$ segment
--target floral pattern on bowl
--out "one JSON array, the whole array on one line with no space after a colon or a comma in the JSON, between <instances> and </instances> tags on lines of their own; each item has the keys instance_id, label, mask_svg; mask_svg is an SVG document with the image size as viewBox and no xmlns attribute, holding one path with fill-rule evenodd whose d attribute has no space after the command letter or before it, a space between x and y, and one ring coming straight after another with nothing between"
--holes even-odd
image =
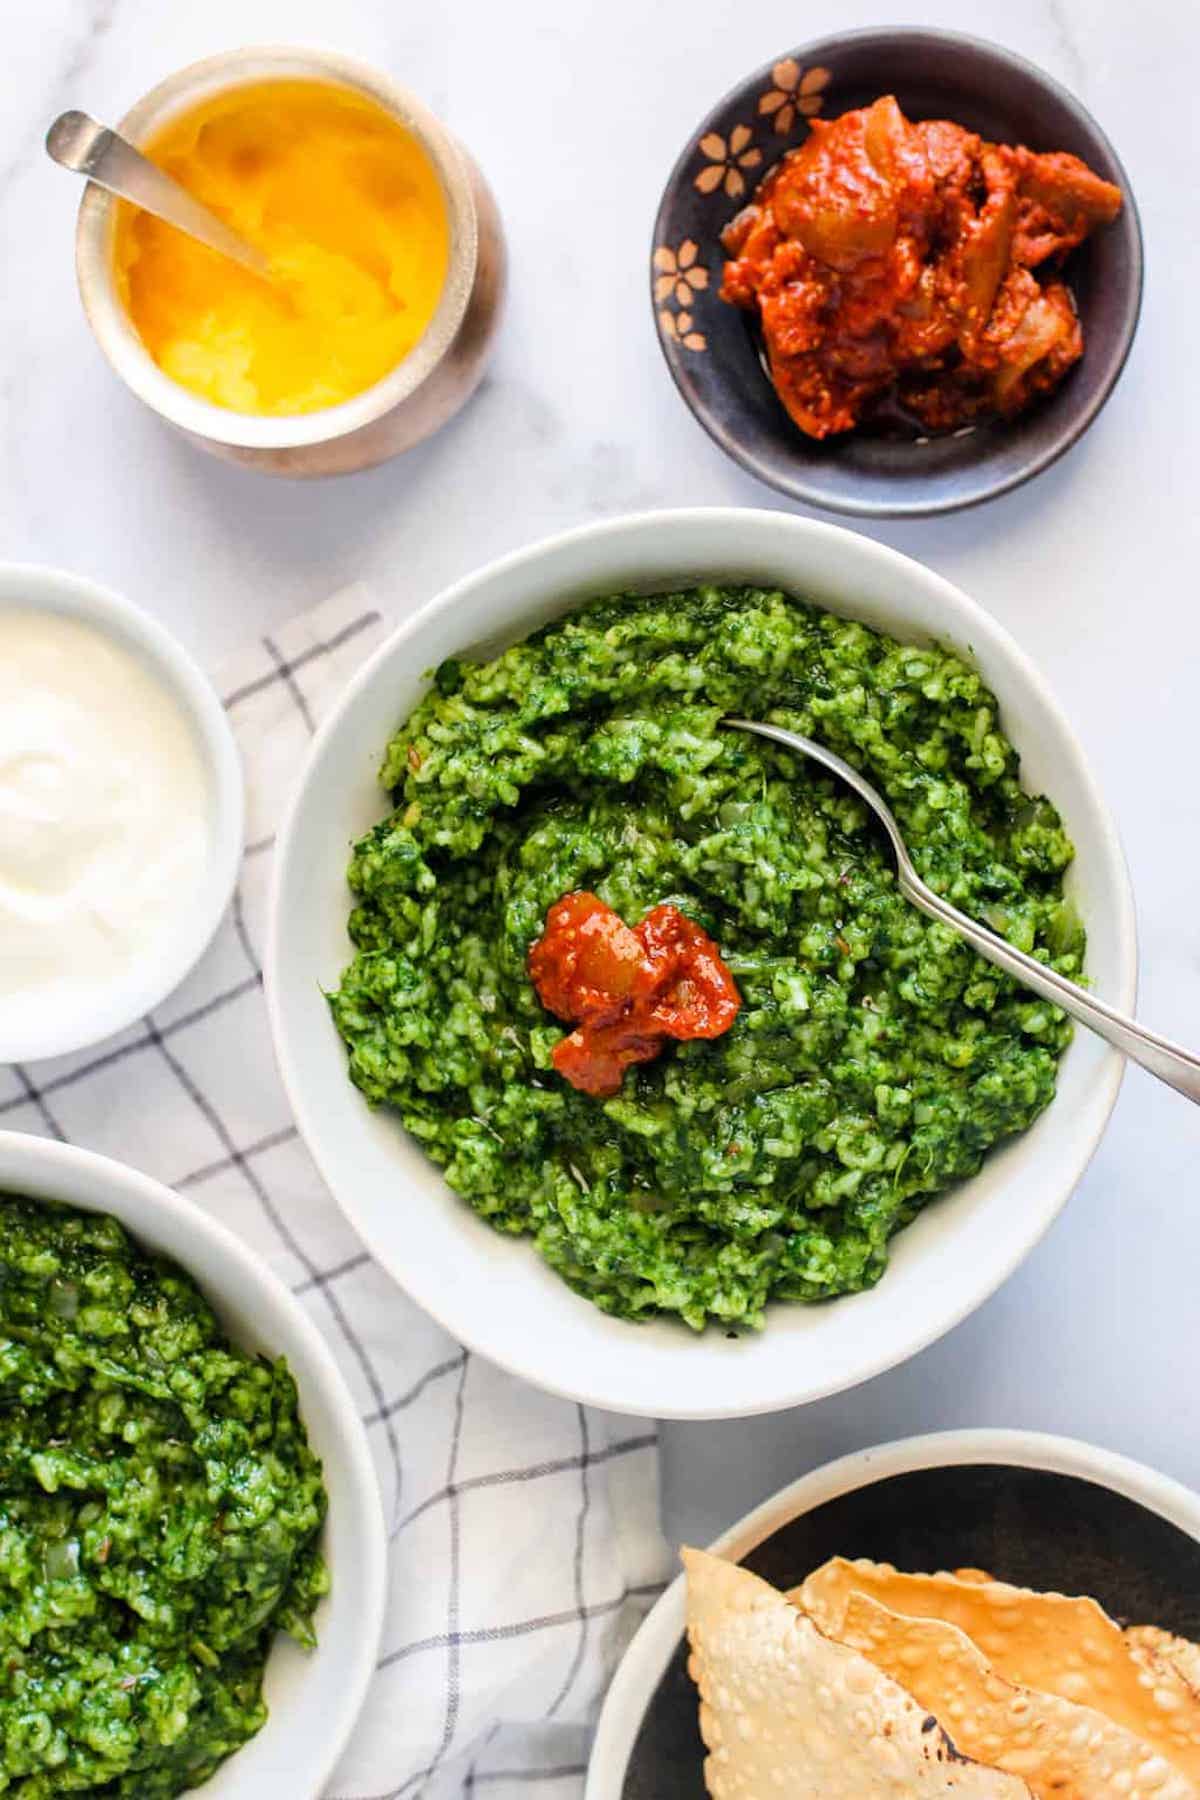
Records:
<instances>
[{"instance_id":1,"label":"floral pattern on bowl","mask_svg":"<svg viewBox=\"0 0 1200 1800\"><path fill-rule=\"evenodd\" d=\"M698 245L688 237L676 249L666 245L657 246L652 257L655 271L654 294L660 330L673 341L679 342L691 351L703 351L708 345L703 333L695 330L692 310L698 296L710 288L710 271L698 258Z\"/></svg>"},{"instance_id":2,"label":"floral pattern on bowl","mask_svg":"<svg viewBox=\"0 0 1200 1800\"><path fill-rule=\"evenodd\" d=\"M694 147L698 165L692 177L692 187L702 196L744 204L768 166L804 140L810 119L821 112L832 71L819 64L806 67L792 55L774 63L755 105L755 124L738 121L725 131L705 130ZM720 270L699 260L698 245L693 237L685 237L677 246L657 241L653 253L653 291L660 333L666 340L694 353L708 349L708 334L698 326L694 311L701 293L706 294L706 315L710 304L719 304ZM724 258L717 240L717 258ZM726 211L722 223L734 214Z\"/></svg>"},{"instance_id":3,"label":"floral pattern on bowl","mask_svg":"<svg viewBox=\"0 0 1200 1800\"><path fill-rule=\"evenodd\" d=\"M795 57L788 57L774 64L771 71L772 85L758 98L758 113L772 118L776 133L785 136L790 134L798 116L807 118L820 114L824 101L824 93L831 80L831 70L819 64L804 70Z\"/></svg>"},{"instance_id":4,"label":"floral pattern on bowl","mask_svg":"<svg viewBox=\"0 0 1200 1800\"><path fill-rule=\"evenodd\" d=\"M957 34L917 29L842 32L789 52L748 77L715 106L690 137L663 191L651 246L650 288L659 343L675 384L688 407L717 444L758 478L792 497L830 510L876 516L918 516L956 509L1001 494L1045 468L1082 436L1103 405L1122 370L1137 322L1142 284L1141 230L1128 178L1111 145L1083 107L1049 77L1007 50ZM863 430L818 443L803 436L779 401L764 368L760 335L752 316L720 300L725 255L720 235L776 164L805 141L812 120L867 104L892 92L909 118L949 118L992 139L1072 152L1121 188L1126 201L1119 218L1072 255L1066 269L1084 325L1087 347L1080 365L1053 395L1016 421L979 425L964 433L916 438Z\"/></svg>"},{"instance_id":5,"label":"floral pattern on bowl","mask_svg":"<svg viewBox=\"0 0 1200 1800\"><path fill-rule=\"evenodd\" d=\"M720 187L729 198L741 198L747 190L746 172L756 170L764 160L761 149L752 144L753 128L742 122L733 127L728 139L718 132L710 132L701 137L697 148L706 161L695 177L694 185L701 194L712 194Z\"/></svg>"}]
</instances>

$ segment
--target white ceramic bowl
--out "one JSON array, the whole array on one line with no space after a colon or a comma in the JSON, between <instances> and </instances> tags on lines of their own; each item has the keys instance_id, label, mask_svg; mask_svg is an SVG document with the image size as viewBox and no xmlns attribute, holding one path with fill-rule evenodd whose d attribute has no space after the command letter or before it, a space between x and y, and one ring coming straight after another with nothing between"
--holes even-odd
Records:
<instances>
[{"instance_id":1,"label":"white ceramic bowl","mask_svg":"<svg viewBox=\"0 0 1200 1800\"><path fill-rule=\"evenodd\" d=\"M1042 1236L1077 1183L1105 1127L1122 1077L1121 1058L1081 1030L1060 1065L1058 1098L1027 1133L994 1153L976 1177L927 1209L894 1242L891 1267L876 1289L823 1306L775 1305L762 1334L695 1336L672 1321L632 1324L604 1316L546 1267L528 1242L495 1233L454 1194L392 1115L371 1111L346 1077L345 1055L322 998L349 958L345 869L351 842L384 814L376 773L386 742L422 694L430 671L449 654L511 642L588 596L718 578L778 584L907 639L935 638L970 653L999 697L1004 725L1022 754L1025 782L1057 802L1078 849L1068 883L1090 932L1089 971L1096 993L1128 1009L1135 991L1136 945L1131 891L1115 828L1069 726L1035 668L992 617L948 582L892 550L843 528L768 511L707 509L637 515L570 532L495 563L440 595L400 629L363 669L319 734L277 848L267 984L278 1058L299 1126L333 1192L383 1265L455 1338L528 1380L592 1404L637 1415L700 1418L766 1412L823 1397L873 1376L928 1345L986 1299Z\"/></svg>"},{"instance_id":2,"label":"white ceramic bowl","mask_svg":"<svg viewBox=\"0 0 1200 1800\"><path fill-rule=\"evenodd\" d=\"M783 1527L844 1495L912 1472L975 1465L998 1465L1077 1478L1130 1500L1200 1541L1200 1497L1175 1481L1129 1459L1078 1441L1025 1431L989 1429L945 1432L909 1439L850 1454L799 1479L734 1524L710 1546L713 1552L738 1563ZM585 1800L624 1800L627 1772L645 1715L678 1648L685 1628L685 1579L680 1574L656 1603L628 1648L605 1699L590 1760ZM1131 1545L1129 1587L1137 1591L1136 1547ZM1042 1585L1055 1586L1055 1570L1047 1565ZM797 1568L788 1578L799 1581L808 1570ZM640 1778L635 1791L645 1791ZM857 1554L849 1544L845 1554Z\"/></svg>"},{"instance_id":3,"label":"white ceramic bowl","mask_svg":"<svg viewBox=\"0 0 1200 1800\"><path fill-rule=\"evenodd\" d=\"M244 796L240 759L228 718L210 682L175 638L153 618L114 592L78 575L35 565L0 564L0 609L27 608L62 614L84 622L133 653L174 697L191 727L208 779L210 814L209 849L204 880L194 891L180 895L180 913L173 930L121 979L72 1010L48 1009L36 1028L26 1029L10 1042L0 1029L0 1062L24 1062L66 1054L86 1047L119 1031L159 1004L183 979L206 948L231 898L242 855Z\"/></svg>"},{"instance_id":4,"label":"white ceramic bowl","mask_svg":"<svg viewBox=\"0 0 1200 1800\"><path fill-rule=\"evenodd\" d=\"M175 1260L195 1277L233 1339L248 1349L286 1358L297 1383L302 1417L312 1446L321 1459L330 1503L322 1547L331 1573L331 1589L314 1616L319 1645L309 1653L281 1635L270 1654L263 1683L270 1716L262 1729L199 1790L208 1800L317 1800L353 1729L375 1666L386 1594L386 1542L381 1500L366 1436L349 1391L319 1331L287 1288L230 1232L158 1182L108 1158L33 1136L0 1131L0 1190L114 1215L143 1245Z\"/></svg>"}]
</instances>

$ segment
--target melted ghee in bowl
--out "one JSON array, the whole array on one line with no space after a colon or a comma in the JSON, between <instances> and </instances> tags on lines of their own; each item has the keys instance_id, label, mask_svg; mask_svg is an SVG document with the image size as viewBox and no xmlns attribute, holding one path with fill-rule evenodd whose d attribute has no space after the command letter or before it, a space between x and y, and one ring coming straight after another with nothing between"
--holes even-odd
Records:
<instances>
[{"instance_id":1,"label":"melted ghee in bowl","mask_svg":"<svg viewBox=\"0 0 1200 1800\"><path fill-rule=\"evenodd\" d=\"M179 115L141 147L148 156L267 255L276 279L263 281L144 211L120 204L115 233L115 273L122 300L148 352L167 375L210 402L238 412L274 416L302 414L337 405L378 382L412 351L431 322L445 282L450 247L446 200L432 160L413 134L374 100L319 80L277 80L233 89Z\"/></svg>"}]
</instances>

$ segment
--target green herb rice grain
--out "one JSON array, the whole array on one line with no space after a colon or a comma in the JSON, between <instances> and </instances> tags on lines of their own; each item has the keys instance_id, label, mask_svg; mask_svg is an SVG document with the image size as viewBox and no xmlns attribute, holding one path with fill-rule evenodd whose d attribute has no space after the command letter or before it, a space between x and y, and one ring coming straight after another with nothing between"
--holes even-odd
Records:
<instances>
[{"instance_id":1,"label":"green herb rice grain","mask_svg":"<svg viewBox=\"0 0 1200 1800\"><path fill-rule=\"evenodd\" d=\"M622 1318L675 1313L692 1325L760 1326L768 1300L813 1301L865 1288L884 1273L890 1238L935 1194L977 1170L990 1146L1027 1126L1051 1100L1069 1024L900 898L890 853L876 824L846 788L794 754L718 725L732 711L814 735L862 769L888 796L924 878L940 893L1067 975L1080 975L1085 935L1061 888L1072 850L1052 803L1025 793L992 696L975 671L945 649L904 644L776 591L708 586L682 593L603 600L568 615L485 665L451 660L389 746L381 776L395 809L357 844L350 867L354 956L330 1002L354 1081L372 1103L393 1107L459 1194L501 1232L531 1235L540 1253L580 1293ZM619 1096L600 1102L573 1089L549 1067L562 1025L541 1008L525 964L552 902L577 887L593 889L632 925L657 903L672 901L714 936L744 998L740 1017L722 1039L674 1045L657 1061L627 1073Z\"/></svg>"},{"instance_id":2,"label":"green herb rice grain","mask_svg":"<svg viewBox=\"0 0 1200 1800\"><path fill-rule=\"evenodd\" d=\"M114 1219L0 1194L0 1791L12 1800L48 1800L73 1793L103 1800L162 1800L200 1784L265 1722L260 1680L272 1640L279 1629L311 1646L313 1609L329 1583L316 1545L327 1504L319 1467L298 1415L295 1385L284 1363L255 1358L230 1344L189 1275L138 1248Z\"/></svg>"}]
</instances>

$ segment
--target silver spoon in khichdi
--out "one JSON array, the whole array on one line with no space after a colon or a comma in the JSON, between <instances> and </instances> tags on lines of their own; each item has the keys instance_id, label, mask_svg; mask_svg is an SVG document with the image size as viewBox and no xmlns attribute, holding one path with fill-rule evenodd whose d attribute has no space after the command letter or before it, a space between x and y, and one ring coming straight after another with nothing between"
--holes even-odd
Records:
<instances>
[{"instance_id":1,"label":"silver spoon in khichdi","mask_svg":"<svg viewBox=\"0 0 1200 1800\"><path fill-rule=\"evenodd\" d=\"M896 856L900 891L911 904L961 935L977 953L1105 1039L1120 1052L1193 1101L1200 1102L1200 1058L1150 1030L981 925L934 892L920 877L910 856L897 821L879 792L843 758L806 736L769 724L731 717L721 721L725 726L745 730L773 741L819 763L846 782L869 805L884 826Z\"/></svg>"}]
</instances>

